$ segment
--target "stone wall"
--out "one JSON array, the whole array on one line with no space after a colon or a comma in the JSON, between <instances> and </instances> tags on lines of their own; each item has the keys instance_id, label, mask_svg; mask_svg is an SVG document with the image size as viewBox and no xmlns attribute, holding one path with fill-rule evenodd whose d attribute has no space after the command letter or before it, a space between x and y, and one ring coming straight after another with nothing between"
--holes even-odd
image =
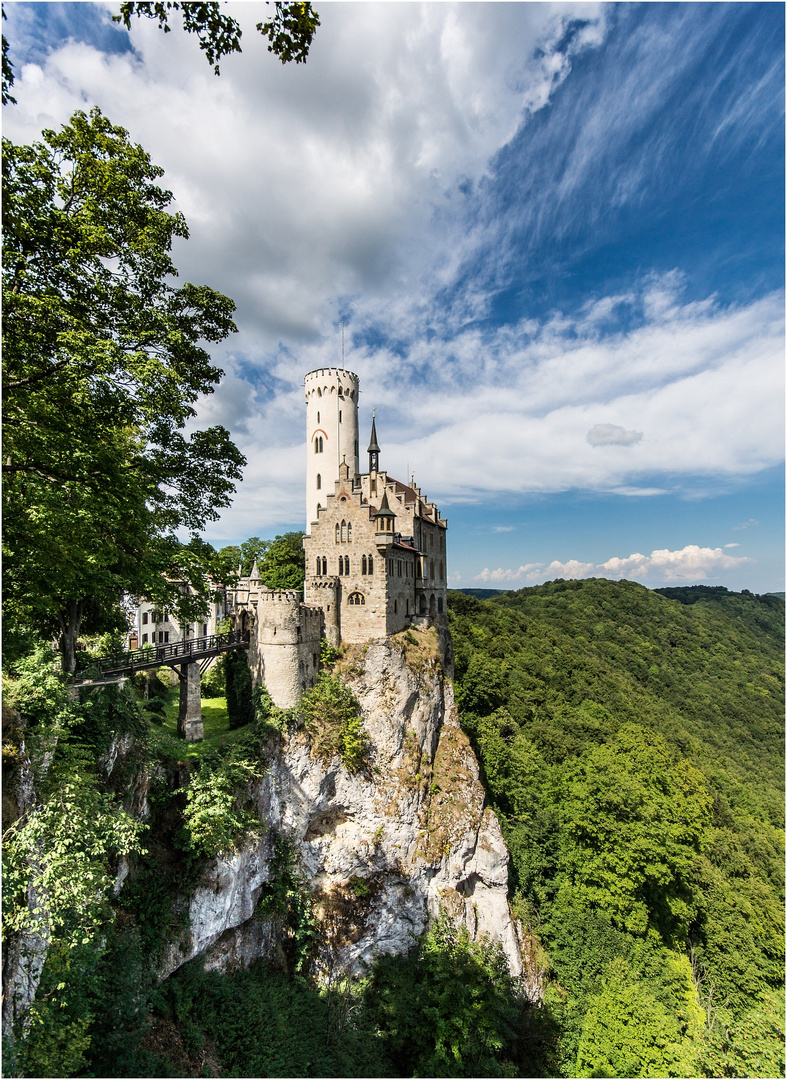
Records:
<instances>
[{"instance_id":1,"label":"stone wall","mask_svg":"<svg viewBox=\"0 0 787 1080\"><path fill-rule=\"evenodd\" d=\"M261 589L258 595L255 624L249 651L249 663L254 685L264 685L273 701L279 707L288 708L298 703L304 691L313 685L319 673L320 640L322 635L323 615L320 607L309 607L301 602L300 593L294 590L271 590Z\"/></svg>"}]
</instances>

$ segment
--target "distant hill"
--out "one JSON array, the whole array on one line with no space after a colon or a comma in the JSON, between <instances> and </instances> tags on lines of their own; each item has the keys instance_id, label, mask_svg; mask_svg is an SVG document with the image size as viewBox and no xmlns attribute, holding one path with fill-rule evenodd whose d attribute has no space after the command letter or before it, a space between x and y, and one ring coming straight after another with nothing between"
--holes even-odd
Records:
<instances>
[{"instance_id":1,"label":"distant hill","mask_svg":"<svg viewBox=\"0 0 787 1080\"><path fill-rule=\"evenodd\" d=\"M524 922L548 957L547 1015L553 1027L543 1035L543 1075L784 1075L784 600L702 585L651 590L632 582L591 579L551 582L482 600L466 593L449 592L459 714L479 756L490 801L499 816L511 853L512 884Z\"/></svg>"},{"instance_id":2,"label":"distant hill","mask_svg":"<svg viewBox=\"0 0 787 1080\"><path fill-rule=\"evenodd\" d=\"M490 589L483 589L467 588L457 590L455 591L481 599L488 599L502 594L508 590Z\"/></svg>"}]
</instances>

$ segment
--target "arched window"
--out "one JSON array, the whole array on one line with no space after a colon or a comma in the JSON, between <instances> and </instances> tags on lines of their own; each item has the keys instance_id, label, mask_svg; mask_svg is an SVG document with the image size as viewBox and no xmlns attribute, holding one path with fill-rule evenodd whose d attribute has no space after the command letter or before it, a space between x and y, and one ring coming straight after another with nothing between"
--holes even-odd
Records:
<instances>
[{"instance_id":1,"label":"arched window","mask_svg":"<svg viewBox=\"0 0 787 1080\"><path fill-rule=\"evenodd\" d=\"M373 574L373 556L370 555L368 559L368 572L370 575Z\"/></svg>"},{"instance_id":2,"label":"arched window","mask_svg":"<svg viewBox=\"0 0 787 1080\"><path fill-rule=\"evenodd\" d=\"M321 561L320 557L317 557L316 564L316 574L317 576L321 576Z\"/></svg>"},{"instance_id":3,"label":"arched window","mask_svg":"<svg viewBox=\"0 0 787 1080\"><path fill-rule=\"evenodd\" d=\"M352 523L348 521L347 528L347 542L350 543L352 542Z\"/></svg>"},{"instance_id":4,"label":"arched window","mask_svg":"<svg viewBox=\"0 0 787 1080\"><path fill-rule=\"evenodd\" d=\"M323 575L327 575L327 558L323 556L322 563L322 573Z\"/></svg>"},{"instance_id":5,"label":"arched window","mask_svg":"<svg viewBox=\"0 0 787 1080\"><path fill-rule=\"evenodd\" d=\"M349 603L352 605L365 605L365 598L363 594L359 593L352 593L349 597Z\"/></svg>"},{"instance_id":6,"label":"arched window","mask_svg":"<svg viewBox=\"0 0 787 1080\"><path fill-rule=\"evenodd\" d=\"M347 538L347 524L345 520L342 520L341 525L341 542L346 542Z\"/></svg>"},{"instance_id":7,"label":"arched window","mask_svg":"<svg viewBox=\"0 0 787 1080\"><path fill-rule=\"evenodd\" d=\"M361 562L361 571L362 575L367 575L367 558L365 554L363 554Z\"/></svg>"},{"instance_id":8,"label":"arched window","mask_svg":"<svg viewBox=\"0 0 787 1080\"><path fill-rule=\"evenodd\" d=\"M319 490L321 489L321 475L317 473L316 480L316 489Z\"/></svg>"},{"instance_id":9,"label":"arched window","mask_svg":"<svg viewBox=\"0 0 787 1080\"><path fill-rule=\"evenodd\" d=\"M314 443L315 453L319 453L323 452L323 436L315 436Z\"/></svg>"},{"instance_id":10,"label":"arched window","mask_svg":"<svg viewBox=\"0 0 787 1080\"><path fill-rule=\"evenodd\" d=\"M338 564L338 573L341 577L343 575L344 569L343 557L339 555Z\"/></svg>"},{"instance_id":11,"label":"arched window","mask_svg":"<svg viewBox=\"0 0 787 1080\"><path fill-rule=\"evenodd\" d=\"M350 575L350 562L349 557L345 557L344 561L345 567L345 575L348 576Z\"/></svg>"},{"instance_id":12,"label":"arched window","mask_svg":"<svg viewBox=\"0 0 787 1080\"><path fill-rule=\"evenodd\" d=\"M338 543L340 542L340 526L338 521L335 526L335 542Z\"/></svg>"},{"instance_id":13,"label":"arched window","mask_svg":"<svg viewBox=\"0 0 787 1080\"><path fill-rule=\"evenodd\" d=\"M438 614L442 614L443 612L443 599L442 597L438 597L437 605L438 609Z\"/></svg>"}]
</instances>

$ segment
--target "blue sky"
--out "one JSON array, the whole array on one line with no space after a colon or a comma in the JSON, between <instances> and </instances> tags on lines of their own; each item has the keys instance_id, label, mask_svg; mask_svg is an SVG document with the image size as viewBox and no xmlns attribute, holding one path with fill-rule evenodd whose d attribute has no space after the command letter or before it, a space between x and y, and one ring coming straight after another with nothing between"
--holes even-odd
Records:
<instances>
[{"instance_id":1,"label":"blue sky","mask_svg":"<svg viewBox=\"0 0 787 1080\"><path fill-rule=\"evenodd\" d=\"M341 363L340 322L346 323L346 365L361 375L361 430L376 406L382 466L403 479L410 473L449 519L451 581L464 587L520 587L556 577L624 576L650 585L708 583L763 592L784 589L784 9L782 4L317 4L322 23L306 66L281 67L253 31L264 4L229 5L244 26L244 53L226 60L217 80L190 38L140 23L129 34L109 21L114 4L6 4L18 104L4 109L4 134L23 142L94 103L152 153L190 226L192 236L175 251L182 278L209 284L237 300L239 333L215 351L227 374L218 392L201 404L201 421L227 425L250 461L234 504L205 534L217 545L303 527L304 419L301 378L309 369Z\"/></svg>"}]
</instances>

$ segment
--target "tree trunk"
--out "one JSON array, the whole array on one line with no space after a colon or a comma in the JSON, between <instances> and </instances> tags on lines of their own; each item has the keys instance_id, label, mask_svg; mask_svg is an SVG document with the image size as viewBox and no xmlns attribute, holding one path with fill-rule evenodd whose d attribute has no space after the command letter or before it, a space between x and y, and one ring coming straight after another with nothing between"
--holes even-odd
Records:
<instances>
[{"instance_id":1,"label":"tree trunk","mask_svg":"<svg viewBox=\"0 0 787 1080\"><path fill-rule=\"evenodd\" d=\"M70 601L60 617L61 630L60 647L62 655L62 670L68 674L74 674L76 667L75 653L83 612L83 601Z\"/></svg>"}]
</instances>

